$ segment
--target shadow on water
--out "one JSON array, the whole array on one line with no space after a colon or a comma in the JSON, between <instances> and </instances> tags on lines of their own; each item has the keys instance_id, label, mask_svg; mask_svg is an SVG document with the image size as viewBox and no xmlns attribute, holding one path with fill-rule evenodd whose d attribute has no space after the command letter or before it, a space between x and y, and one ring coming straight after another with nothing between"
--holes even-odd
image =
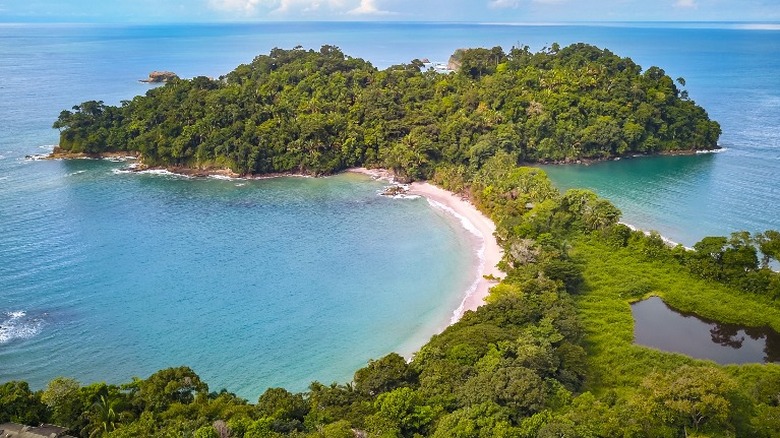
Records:
<instances>
[{"instance_id":1,"label":"shadow on water","mask_svg":"<svg viewBox=\"0 0 780 438\"><path fill-rule=\"evenodd\" d=\"M744 327L732 324L724 324L672 310L658 297L653 297L632 305L632 313L635 321L634 330L635 343L659 349L665 351L681 353L696 358L712 360L721 364L734 364L772 362L780 362L780 334L767 327Z\"/></svg>"}]
</instances>

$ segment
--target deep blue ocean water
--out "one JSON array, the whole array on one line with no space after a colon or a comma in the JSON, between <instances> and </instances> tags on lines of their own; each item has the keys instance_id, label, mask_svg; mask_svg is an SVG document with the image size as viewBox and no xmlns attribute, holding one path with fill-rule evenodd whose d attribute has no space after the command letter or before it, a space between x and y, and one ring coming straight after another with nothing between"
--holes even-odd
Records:
<instances>
[{"instance_id":1,"label":"deep blue ocean water","mask_svg":"<svg viewBox=\"0 0 780 438\"><path fill-rule=\"evenodd\" d=\"M203 75L217 77L275 47L338 45L348 55L366 58L379 68L421 57L443 62L458 47L530 45L534 50L556 43L588 42L632 58L645 67L658 64L673 77L685 76L689 94L723 125L722 154L638 159L592 165L547 168L559 187L586 186L611 199L624 211L624 220L689 245L709 234L780 227L780 31L733 24L660 24L553 26L402 23L272 23L264 24L138 26L36 25L0 24L0 381L25 378L38 388L57 375L73 376L85 383L98 380L124 382L168 366L191 365L215 390L224 387L253 400L269 385L301 390L312 380L347 382L356 368L393 350L409 354L446 323L468 284L473 255L458 225L420 200L392 200L375 195L383 185L354 174L318 179L289 178L257 181L232 181L120 173L121 163L89 161L26 161L25 155L47 152L58 139L51 125L61 110L94 98L114 105L149 89L137 81L153 70L172 70L184 77Z\"/></svg>"}]
</instances>

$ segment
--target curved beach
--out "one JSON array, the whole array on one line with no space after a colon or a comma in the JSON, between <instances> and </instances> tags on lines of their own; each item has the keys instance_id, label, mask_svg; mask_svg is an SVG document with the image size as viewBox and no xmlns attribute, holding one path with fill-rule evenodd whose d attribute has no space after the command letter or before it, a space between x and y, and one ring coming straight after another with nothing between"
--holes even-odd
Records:
<instances>
[{"instance_id":1,"label":"curved beach","mask_svg":"<svg viewBox=\"0 0 780 438\"><path fill-rule=\"evenodd\" d=\"M496 267L503 257L503 250L494 237L495 223L481 212L466 198L426 182L415 182L410 185L408 194L424 197L432 207L441 210L458 222L472 238L474 252L479 260L475 267L475 278L473 282L465 293L458 308L454 310L449 324L457 322L467 310L475 310L484 304L490 288L496 284L504 277L504 273ZM393 173L386 169L350 168L346 172L360 173L374 178L394 182Z\"/></svg>"},{"instance_id":2,"label":"curved beach","mask_svg":"<svg viewBox=\"0 0 780 438\"><path fill-rule=\"evenodd\" d=\"M467 310L475 310L484 303L491 287L496 284L505 275L496 267L503 255L503 251L494 236L495 224L469 201L461 196L425 182L412 183L408 193L425 197L433 207L440 209L453 216L470 233L475 236L475 246L474 251L478 254L479 262L476 273L477 277L463 298L459 307L453 312L453 316L450 322L455 323Z\"/></svg>"}]
</instances>

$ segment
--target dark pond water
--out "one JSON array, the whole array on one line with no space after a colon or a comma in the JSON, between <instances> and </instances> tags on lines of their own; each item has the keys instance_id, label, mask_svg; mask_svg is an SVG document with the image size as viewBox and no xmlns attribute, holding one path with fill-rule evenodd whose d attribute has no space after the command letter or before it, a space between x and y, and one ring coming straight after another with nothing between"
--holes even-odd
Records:
<instances>
[{"instance_id":1,"label":"dark pond water","mask_svg":"<svg viewBox=\"0 0 780 438\"><path fill-rule=\"evenodd\" d=\"M659 297L653 297L632 305L632 313L635 321L634 332L635 343L665 351L681 353L696 358L712 360L721 364L734 364L772 362L780 362L780 334L768 328L751 328L705 320L689 314L685 314L672 310Z\"/></svg>"}]
</instances>

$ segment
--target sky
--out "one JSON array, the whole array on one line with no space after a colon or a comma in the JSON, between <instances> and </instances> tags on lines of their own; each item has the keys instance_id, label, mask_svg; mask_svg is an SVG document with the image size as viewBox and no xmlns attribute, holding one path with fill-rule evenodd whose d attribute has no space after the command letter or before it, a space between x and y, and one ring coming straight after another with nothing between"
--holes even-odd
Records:
<instances>
[{"instance_id":1,"label":"sky","mask_svg":"<svg viewBox=\"0 0 780 438\"><path fill-rule=\"evenodd\" d=\"M130 23L291 21L307 20L320 21L345 20L510 22L642 21L743 21L780 22L780 0L101 0L0 0L0 22L85 22Z\"/></svg>"}]
</instances>

